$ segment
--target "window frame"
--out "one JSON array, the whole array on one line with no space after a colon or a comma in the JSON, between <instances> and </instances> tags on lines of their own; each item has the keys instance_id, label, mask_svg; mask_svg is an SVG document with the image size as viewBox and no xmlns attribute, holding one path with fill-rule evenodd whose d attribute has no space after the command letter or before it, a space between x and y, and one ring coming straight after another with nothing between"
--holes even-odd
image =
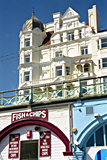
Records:
<instances>
[{"instance_id":1,"label":"window frame","mask_svg":"<svg viewBox=\"0 0 107 160\"><path fill-rule=\"evenodd\" d=\"M30 54L26 55L25 56L25 63L31 62L30 61ZM29 61L27 61L28 58Z\"/></svg>"},{"instance_id":2,"label":"window frame","mask_svg":"<svg viewBox=\"0 0 107 160\"><path fill-rule=\"evenodd\" d=\"M62 76L62 66L56 66L56 76ZM59 74L58 75L58 71L60 73L61 70L61 74Z\"/></svg>"},{"instance_id":3,"label":"window frame","mask_svg":"<svg viewBox=\"0 0 107 160\"><path fill-rule=\"evenodd\" d=\"M37 158L35 156L35 159L40 159L39 158L39 144L38 140L31 140L29 141L20 141L20 160L22 160L22 153L21 155L22 151L22 147L23 149L22 143L28 143L26 144L32 143L30 144L35 143L37 144L37 149L36 154L37 152ZM30 148L29 147L29 149L30 149ZM24 157L24 159L25 159L25 158ZM26 158L26 160L27 160L27 159Z\"/></svg>"},{"instance_id":4,"label":"window frame","mask_svg":"<svg viewBox=\"0 0 107 160\"><path fill-rule=\"evenodd\" d=\"M30 71L26 71L26 72L24 72L24 81L30 81ZM28 79L28 80L25 80ZM27 73L28 73L28 74ZM27 78L28 77L28 78Z\"/></svg>"},{"instance_id":5,"label":"window frame","mask_svg":"<svg viewBox=\"0 0 107 160\"><path fill-rule=\"evenodd\" d=\"M70 66L66 66L66 74L67 76L70 75ZM68 72L69 72L69 73ZM68 73L68 74L67 74Z\"/></svg>"},{"instance_id":6,"label":"window frame","mask_svg":"<svg viewBox=\"0 0 107 160\"><path fill-rule=\"evenodd\" d=\"M90 64L86 63L84 66L84 71L85 73L90 72ZM86 71L86 69L87 69L87 70Z\"/></svg>"},{"instance_id":7,"label":"window frame","mask_svg":"<svg viewBox=\"0 0 107 160\"><path fill-rule=\"evenodd\" d=\"M107 146L107 127L107 123L105 124L104 124L98 127L90 136L87 140L86 143L86 147L92 147L92 146L95 147L100 146L96 144L98 144L97 141L96 134L98 133L98 129L99 131L102 127L103 129L102 128L103 133L103 137L102 135L103 142L103 146ZM93 142L90 143L94 145L89 145L87 146L87 142L89 144L90 142L89 141L92 137L93 136L94 137ZM104 134L105 136L106 138L104 138ZM98 137L99 137L99 136L98 135Z\"/></svg>"},{"instance_id":8,"label":"window frame","mask_svg":"<svg viewBox=\"0 0 107 160\"><path fill-rule=\"evenodd\" d=\"M104 63L103 59L104 61L106 59L107 60L107 59L107 58L102 58L102 63L102 68L106 68L107 66L103 66L106 65L107 65L107 61L105 61Z\"/></svg>"},{"instance_id":9,"label":"window frame","mask_svg":"<svg viewBox=\"0 0 107 160\"><path fill-rule=\"evenodd\" d=\"M74 32L68 32L68 41L70 41L74 40Z\"/></svg>"},{"instance_id":10,"label":"window frame","mask_svg":"<svg viewBox=\"0 0 107 160\"><path fill-rule=\"evenodd\" d=\"M58 57L62 57L62 51L59 51L55 53L55 56Z\"/></svg>"},{"instance_id":11,"label":"window frame","mask_svg":"<svg viewBox=\"0 0 107 160\"><path fill-rule=\"evenodd\" d=\"M107 39L105 36L105 38L101 38L101 42L101 48L106 48L107 46ZM102 42L104 40L106 40L105 42ZM106 46L102 46L105 45L106 45Z\"/></svg>"},{"instance_id":12,"label":"window frame","mask_svg":"<svg viewBox=\"0 0 107 160\"><path fill-rule=\"evenodd\" d=\"M84 46L86 47L81 47L81 55L87 55L88 53L88 46Z\"/></svg>"},{"instance_id":13,"label":"window frame","mask_svg":"<svg viewBox=\"0 0 107 160\"><path fill-rule=\"evenodd\" d=\"M30 38L26 38L25 41L25 47L29 47L30 45Z\"/></svg>"},{"instance_id":14,"label":"window frame","mask_svg":"<svg viewBox=\"0 0 107 160\"><path fill-rule=\"evenodd\" d=\"M82 30L79 30L79 37L81 40L82 36Z\"/></svg>"},{"instance_id":15,"label":"window frame","mask_svg":"<svg viewBox=\"0 0 107 160\"><path fill-rule=\"evenodd\" d=\"M63 34L61 34L60 37L60 41L63 42Z\"/></svg>"}]
</instances>

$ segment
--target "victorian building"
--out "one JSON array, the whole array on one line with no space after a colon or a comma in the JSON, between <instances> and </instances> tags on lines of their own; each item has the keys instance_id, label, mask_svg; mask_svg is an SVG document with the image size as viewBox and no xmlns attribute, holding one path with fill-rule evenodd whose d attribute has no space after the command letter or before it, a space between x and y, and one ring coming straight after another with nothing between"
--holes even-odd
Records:
<instances>
[{"instance_id":1,"label":"victorian building","mask_svg":"<svg viewBox=\"0 0 107 160\"><path fill-rule=\"evenodd\" d=\"M63 16L60 12L53 14L53 22L46 24L42 24L35 16L33 11L32 17L26 20L20 33L20 49L19 53L20 57L20 63L18 67L19 73L19 87L14 98L10 100L8 96L5 107L4 102L7 98L3 98L3 93L1 100L1 116L0 114L1 140L0 148L1 156L1 160L15 159L18 160L61 160L66 159L70 160L73 159L94 160L96 153L102 149L106 149L106 132L107 128L106 121L106 108L102 104L107 104L106 96L107 90L106 86L107 78L106 76L107 72L107 58L106 54L107 50L107 31L100 31L99 24L99 14L95 5L90 9L88 11L88 15L89 23L79 22L79 14L69 7ZM98 144L98 138L100 134L102 138ZM98 145L100 148L95 149ZM11 102L12 106L8 106ZM94 96L99 94L101 96ZM12 103L13 99L16 100ZM91 156L92 153L95 156Z\"/></svg>"}]
</instances>

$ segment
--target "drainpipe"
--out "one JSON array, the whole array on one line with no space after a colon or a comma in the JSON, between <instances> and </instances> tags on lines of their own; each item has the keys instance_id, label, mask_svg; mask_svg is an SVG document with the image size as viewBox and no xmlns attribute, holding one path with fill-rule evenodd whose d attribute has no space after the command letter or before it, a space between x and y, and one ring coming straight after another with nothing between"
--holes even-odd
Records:
<instances>
[{"instance_id":1,"label":"drainpipe","mask_svg":"<svg viewBox=\"0 0 107 160\"><path fill-rule=\"evenodd\" d=\"M73 110L72 112L73 108L73 103L71 107L71 104L68 104L69 108L69 123L70 137L70 151L72 151L73 143L73 135L72 131L73 125Z\"/></svg>"}]
</instances>

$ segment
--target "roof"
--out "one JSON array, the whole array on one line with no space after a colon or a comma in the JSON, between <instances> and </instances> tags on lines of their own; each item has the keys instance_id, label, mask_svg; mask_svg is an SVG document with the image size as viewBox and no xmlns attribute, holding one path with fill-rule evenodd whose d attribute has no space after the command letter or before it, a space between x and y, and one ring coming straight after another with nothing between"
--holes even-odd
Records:
<instances>
[{"instance_id":1,"label":"roof","mask_svg":"<svg viewBox=\"0 0 107 160\"><path fill-rule=\"evenodd\" d=\"M50 45L51 43L50 39L51 41L51 37L54 32L55 31L51 31L46 33L47 35L47 36L44 40L42 44L43 45Z\"/></svg>"},{"instance_id":2,"label":"roof","mask_svg":"<svg viewBox=\"0 0 107 160\"><path fill-rule=\"evenodd\" d=\"M39 28L43 33L44 29L43 24L38 20L40 19L38 19L34 16L34 12L33 11L32 17L26 20L23 26L23 30L22 28L23 32L26 28L28 28L32 30L36 28Z\"/></svg>"}]
</instances>

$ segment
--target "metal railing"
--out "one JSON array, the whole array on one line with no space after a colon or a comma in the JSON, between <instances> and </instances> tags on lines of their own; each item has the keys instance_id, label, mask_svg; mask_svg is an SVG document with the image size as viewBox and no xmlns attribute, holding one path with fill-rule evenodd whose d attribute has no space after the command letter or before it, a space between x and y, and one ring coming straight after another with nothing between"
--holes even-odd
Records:
<instances>
[{"instance_id":1,"label":"metal railing","mask_svg":"<svg viewBox=\"0 0 107 160\"><path fill-rule=\"evenodd\" d=\"M0 107L8 106L13 105L27 104L30 103L30 104L35 102L36 103L46 101L52 101L64 99L69 99L81 97L91 96L96 95L100 95L107 94L107 82L105 83L103 83L104 76L102 77L97 77L80 79L71 81L67 81L55 83L51 83L44 85L40 85L32 86L29 88L20 89L12 90L8 91L0 92ZM29 90L29 92L28 94L24 94L24 90ZM57 87L57 86L60 86L58 90Z\"/></svg>"}]
</instances>

